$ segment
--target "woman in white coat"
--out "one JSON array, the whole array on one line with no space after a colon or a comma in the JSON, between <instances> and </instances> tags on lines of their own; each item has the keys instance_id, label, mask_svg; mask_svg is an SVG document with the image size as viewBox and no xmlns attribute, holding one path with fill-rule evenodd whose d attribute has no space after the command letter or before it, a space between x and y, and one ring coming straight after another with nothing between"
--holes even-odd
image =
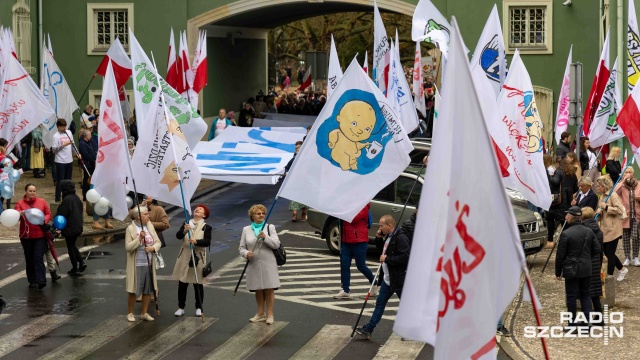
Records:
<instances>
[{"instance_id":1,"label":"woman in white coat","mask_svg":"<svg viewBox=\"0 0 640 360\"><path fill-rule=\"evenodd\" d=\"M128 313L127 320L131 322L136 321L133 312L134 305L138 296L142 295L142 309L140 319L147 321L152 321L155 319L148 314L148 307L154 289L157 289L156 273L155 269L156 253L161 249L161 243L149 219L148 208L141 206L133 209L130 214L133 221L127 228L125 234L125 248L127 252L126 279L126 290L128 294Z\"/></svg>"},{"instance_id":2,"label":"woman in white coat","mask_svg":"<svg viewBox=\"0 0 640 360\"><path fill-rule=\"evenodd\" d=\"M246 273L246 285L248 290L255 293L258 310L255 316L248 320L251 322L258 322L265 321L269 325L273 324L274 320L273 310L275 299L275 290L279 288L280 284L276 259L273 250L280 248L280 242L274 225L268 225L262 229L266 214L266 206L259 204L252 206L248 211L252 224L243 228L239 250L241 256L249 261ZM267 310L265 314L265 303Z\"/></svg>"}]
</instances>

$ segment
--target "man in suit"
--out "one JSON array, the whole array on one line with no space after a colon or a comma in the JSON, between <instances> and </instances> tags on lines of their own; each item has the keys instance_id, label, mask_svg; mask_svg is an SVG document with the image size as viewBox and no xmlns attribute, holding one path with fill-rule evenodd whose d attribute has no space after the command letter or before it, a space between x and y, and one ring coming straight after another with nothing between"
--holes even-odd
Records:
<instances>
[{"instance_id":1,"label":"man in suit","mask_svg":"<svg viewBox=\"0 0 640 360\"><path fill-rule=\"evenodd\" d=\"M580 179L579 184L578 184L580 191L574 194L574 198L571 204L573 206L577 206L581 208L586 207L586 206L590 207L595 211L598 205L598 196L593 192L592 187L593 183L590 177L585 176Z\"/></svg>"}]
</instances>

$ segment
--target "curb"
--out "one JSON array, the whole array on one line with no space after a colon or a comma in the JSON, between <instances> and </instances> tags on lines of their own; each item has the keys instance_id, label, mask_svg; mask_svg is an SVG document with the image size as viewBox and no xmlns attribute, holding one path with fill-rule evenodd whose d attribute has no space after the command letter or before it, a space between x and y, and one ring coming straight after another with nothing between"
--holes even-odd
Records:
<instances>
[{"instance_id":1,"label":"curb","mask_svg":"<svg viewBox=\"0 0 640 360\"><path fill-rule=\"evenodd\" d=\"M84 233L77 238L79 239L84 239L92 237L97 237L113 235L124 233L126 226L112 229L97 230L93 230L88 232L82 232ZM212 186L195 193L191 200L196 200L209 194L216 191L231 185L234 182L218 182ZM168 213L181 208L178 206L170 205L165 208L165 211ZM63 238L58 241L65 241Z\"/></svg>"}]
</instances>

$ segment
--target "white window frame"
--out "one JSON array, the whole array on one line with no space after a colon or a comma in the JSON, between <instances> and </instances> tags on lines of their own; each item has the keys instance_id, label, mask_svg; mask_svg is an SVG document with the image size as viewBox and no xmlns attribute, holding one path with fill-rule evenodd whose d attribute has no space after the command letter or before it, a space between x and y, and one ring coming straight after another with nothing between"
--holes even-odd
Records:
<instances>
[{"instance_id":1,"label":"white window frame","mask_svg":"<svg viewBox=\"0 0 640 360\"><path fill-rule=\"evenodd\" d=\"M89 90L88 93L89 105L93 106L94 109L100 107L100 101L102 94L102 90ZM130 106L132 106L134 102L134 94L133 90L125 90ZM80 104L81 109L84 109L85 104ZM133 107L131 107L132 113L133 111Z\"/></svg>"},{"instance_id":2,"label":"white window frame","mask_svg":"<svg viewBox=\"0 0 640 360\"><path fill-rule=\"evenodd\" d=\"M545 45L536 47L517 47L521 54L553 54L553 11L552 13L553 5L552 0L503 0L503 15L502 20L503 32L503 36L505 40L506 54L515 54L516 47L511 46L510 20L511 8L516 7L545 7Z\"/></svg>"},{"instance_id":3,"label":"white window frame","mask_svg":"<svg viewBox=\"0 0 640 360\"><path fill-rule=\"evenodd\" d=\"M109 49L97 49L97 44L95 43L97 27L95 19L95 11L105 10L107 11L122 10L126 10L128 14L128 26L133 32L134 28L134 7L133 3L87 3L87 55L97 55L104 56ZM124 45L125 50L129 55L129 47Z\"/></svg>"}]
</instances>

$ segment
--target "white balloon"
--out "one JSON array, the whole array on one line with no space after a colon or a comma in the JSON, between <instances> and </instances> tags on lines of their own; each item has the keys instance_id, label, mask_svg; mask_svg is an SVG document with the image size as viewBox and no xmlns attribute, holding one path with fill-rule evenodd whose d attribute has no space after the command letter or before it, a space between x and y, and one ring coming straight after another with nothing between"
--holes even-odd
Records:
<instances>
[{"instance_id":1,"label":"white balloon","mask_svg":"<svg viewBox=\"0 0 640 360\"><path fill-rule=\"evenodd\" d=\"M95 214L99 216L103 216L106 215L109 210L109 208L108 204L100 204L99 202L95 204L93 208Z\"/></svg>"},{"instance_id":2,"label":"white balloon","mask_svg":"<svg viewBox=\"0 0 640 360\"><path fill-rule=\"evenodd\" d=\"M127 208L130 209L133 205L133 200L130 196L126 196L126 200Z\"/></svg>"},{"instance_id":3,"label":"white balloon","mask_svg":"<svg viewBox=\"0 0 640 360\"><path fill-rule=\"evenodd\" d=\"M6 227L12 227L18 224L20 217L20 213L16 210L12 209L8 209L3 211L0 215L0 224L1 224Z\"/></svg>"},{"instance_id":4,"label":"white balloon","mask_svg":"<svg viewBox=\"0 0 640 360\"><path fill-rule=\"evenodd\" d=\"M88 201L93 204L97 203L100 200L101 196L95 189L91 189L87 191L86 196L87 201Z\"/></svg>"},{"instance_id":5,"label":"white balloon","mask_svg":"<svg viewBox=\"0 0 640 360\"><path fill-rule=\"evenodd\" d=\"M96 205L101 205L106 207L109 208L109 200L104 197L102 197L97 201Z\"/></svg>"}]
</instances>

